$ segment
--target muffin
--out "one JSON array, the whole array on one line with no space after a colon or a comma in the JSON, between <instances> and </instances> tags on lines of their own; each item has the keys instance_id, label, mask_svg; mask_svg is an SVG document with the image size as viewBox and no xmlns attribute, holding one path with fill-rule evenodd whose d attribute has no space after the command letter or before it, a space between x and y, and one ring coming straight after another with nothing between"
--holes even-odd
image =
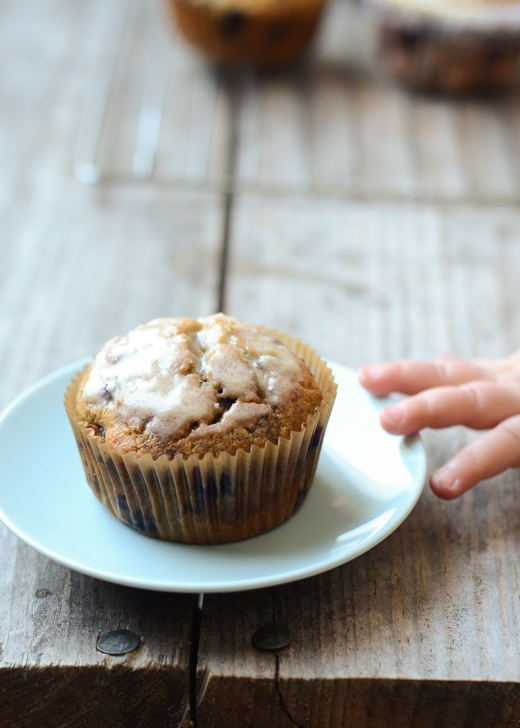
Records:
<instances>
[{"instance_id":1,"label":"muffin","mask_svg":"<svg viewBox=\"0 0 520 728\"><path fill-rule=\"evenodd\" d=\"M283 523L300 507L311 485L326 426L336 392L331 372L312 349L298 340L219 314L200 319L159 318L107 343L91 364L71 381L64 402L77 441L89 485L100 502L120 520L146 534L166 540L188 543L220 543L244 539L264 532Z\"/></svg>"},{"instance_id":2,"label":"muffin","mask_svg":"<svg viewBox=\"0 0 520 728\"><path fill-rule=\"evenodd\" d=\"M384 71L401 82L421 89L453 93L473 91L500 86L514 81L517 75L520 52L520 0L364 0L374 21L377 52Z\"/></svg>"},{"instance_id":3,"label":"muffin","mask_svg":"<svg viewBox=\"0 0 520 728\"><path fill-rule=\"evenodd\" d=\"M174 15L178 26L185 37L217 61L240 63L250 63L262 66L282 65L291 62L301 54L310 39L317 24L325 0L167 0L168 8Z\"/></svg>"}]
</instances>

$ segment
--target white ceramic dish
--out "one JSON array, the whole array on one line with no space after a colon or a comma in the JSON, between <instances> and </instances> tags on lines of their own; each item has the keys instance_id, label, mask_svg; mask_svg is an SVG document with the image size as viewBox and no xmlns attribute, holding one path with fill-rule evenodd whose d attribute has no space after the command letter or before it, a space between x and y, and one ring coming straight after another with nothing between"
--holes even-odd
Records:
<instances>
[{"instance_id":1,"label":"white ceramic dish","mask_svg":"<svg viewBox=\"0 0 520 728\"><path fill-rule=\"evenodd\" d=\"M196 592L240 591L288 582L320 573L350 560L372 548L396 529L411 511L422 491L426 469L425 453L420 437L406 438L387 435L379 425L378 414L386 401L373 398L358 385L355 373L340 365L331 363L338 386L338 394L327 431L314 485L303 507L288 523L266 534L242 542L213 546L194 546L166 543L142 535L116 520L95 498L87 485L77 448L62 402L69 379L86 361L80 361L61 369L37 383L13 402L0 417L0 457L4 468L0 484L0 518L15 535L46 556L77 571L115 583L161 591Z\"/></svg>"}]
</instances>

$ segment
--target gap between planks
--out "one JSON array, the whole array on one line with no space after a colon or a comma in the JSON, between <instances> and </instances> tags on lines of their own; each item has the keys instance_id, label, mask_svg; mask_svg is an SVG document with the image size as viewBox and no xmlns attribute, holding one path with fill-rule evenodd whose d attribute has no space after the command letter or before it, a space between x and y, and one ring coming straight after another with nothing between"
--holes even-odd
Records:
<instances>
[{"instance_id":1,"label":"gap between planks","mask_svg":"<svg viewBox=\"0 0 520 728\"><path fill-rule=\"evenodd\" d=\"M223 83L230 110L230 125L227 160L227 175L230 183L225 193L223 223L219 272L217 310L219 312L225 312L226 306L226 287L228 274L229 248L234 201L236 192L235 183L239 138L239 111L241 74L232 70L223 75Z\"/></svg>"}]
</instances>

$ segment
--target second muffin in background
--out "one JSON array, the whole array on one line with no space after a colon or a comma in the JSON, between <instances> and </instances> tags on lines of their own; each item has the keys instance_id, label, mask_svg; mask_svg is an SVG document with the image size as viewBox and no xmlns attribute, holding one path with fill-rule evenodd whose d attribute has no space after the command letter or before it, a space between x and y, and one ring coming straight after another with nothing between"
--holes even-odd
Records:
<instances>
[{"instance_id":1,"label":"second muffin in background","mask_svg":"<svg viewBox=\"0 0 520 728\"><path fill-rule=\"evenodd\" d=\"M304 50L314 31L326 0L166 0L168 10L173 14L180 29L185 37L215 60L234 63L248 63L260 66L274 66L286 64L296 59Z\"/></svg>"},{"instance_id":2,"label":"second muffin in background","mask_svg":"<svg viewBox=\"0 0 520 728\"><path fill-rule=\"evenodd\" d=\"M311 348L288 335L276 334L219 314L202 319L158 319L108 343L90 366L73 380L66 396L66 409L77 439L89 483L97 498L118 518L150 536L189 543L217 543L238 540L264 532L286 521L301 504L310 486L336 390L330 370Z\"/></svg>"},{"instance_id":3,"label":"second muffin in background","mask_svg":"<svg viewBox=\"0 0 520 728\"><path fill-rule=\"evenodd\" d=\"M458 93L491 88L510 83L517 77L520 52L520 0L364 0L373 22L378 57L384 71L396 79L413 87L426 90Z\"/></svg>"}]
</instances>

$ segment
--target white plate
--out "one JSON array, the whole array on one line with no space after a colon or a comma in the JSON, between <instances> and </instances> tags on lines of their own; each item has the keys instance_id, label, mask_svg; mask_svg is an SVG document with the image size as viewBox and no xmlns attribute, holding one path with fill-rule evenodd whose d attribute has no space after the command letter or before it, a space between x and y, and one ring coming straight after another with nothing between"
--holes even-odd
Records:
<instances>
[{"instance_id":1,"label":"white plate","mask_svg":"<svg viewBox=\"0 0 520 728\"><path fill-rule=\"evenodd\" d=\"M62 404L63 395L71 376L86 363L80 361L61 369L35 384L6 409L0 418L0 459L3 465L0 486L0 518L15 535L46 556L77 571L115 583L161 591L196 592L223 592L257 588L283 583L317 574L350 560L367 551L393 532L409 514L422 492L426 468L425 450L419 437L405 438L388 435L379 426L378 413L387 401L374 398L361 388L353 371L331 362L338 386L338 394L326 435L314 484L301 510L287 523L269 533L238 543L213 546L191 546L162 542L143 535L116 520L95 498L86 482L76 444Z\"/></svg>"}]
</instances>

